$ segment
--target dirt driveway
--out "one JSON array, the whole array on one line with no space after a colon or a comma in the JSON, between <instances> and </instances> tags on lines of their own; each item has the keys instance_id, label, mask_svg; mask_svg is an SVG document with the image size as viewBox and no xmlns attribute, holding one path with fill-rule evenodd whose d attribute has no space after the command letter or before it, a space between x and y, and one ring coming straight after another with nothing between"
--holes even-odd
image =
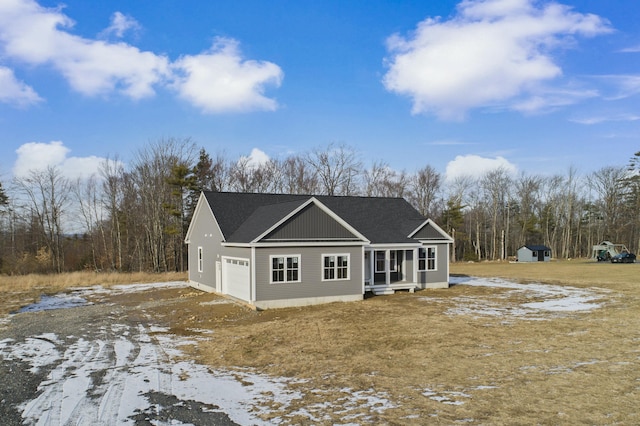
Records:
<instances>
[{"instance_id":1,"label":"dirt driveway","mask_svg":"<svg viewBox=\"0 0 640 426\"><path fill-rule=\"evenodd\" d=\"M30 425L199 424L231 425L256 423L253 414L264 390L277 391L278 384L257 376L219 373L213 373L183 357L180 346L191 342L168 334L163 320L148 314L147 310L161 307L169 312L190 296L191 291L180 282L153 286L140 286L138 290L99 292L88 290L58 297L44 297L41 303L3 320L0 324L0 418L3 425ZM73 307L73 309L55 309L60 307Z\"/></svg>"},{"instance_id":2,"label":"dirt driveway","mask_svg":"<svg viewBox=\"0 0 640 426\"><path fill-rule=\"evenodd\" d=\"M636 284L581 285L576 286L460 276L451 278L452 288L370 298L357 302L255 312L214 295L198 292L178 283L123 286L105 290L89 288L43 298L38 305L0 320L0 425L193 424L310 424L327 425L350 424L638 424L637 404L639 392L640 294Z\"/></svg>"}]
</instances>

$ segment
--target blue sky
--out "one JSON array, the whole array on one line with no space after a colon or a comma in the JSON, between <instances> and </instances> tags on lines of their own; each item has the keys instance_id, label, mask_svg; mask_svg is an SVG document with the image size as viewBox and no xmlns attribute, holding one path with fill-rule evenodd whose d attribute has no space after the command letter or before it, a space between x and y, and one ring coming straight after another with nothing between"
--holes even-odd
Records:
<instances>
[{"instance_id":1,"label":"blue sky","mask_svg":"<svg viewBox=\"0 0 640 426\"><path fill-rule=\"evenodd\" d=\"M354 147L365 165L384 160L391 168L412 172L428 164L450 177L462 173L476 174L501 164L516 172L535 174L564 174L573 166L583 175L606 166L623 166L640 147L640 25L640 2L633 0L581 0L558 2L517 0L453 1L180 1L130 2L0 0L0 178L4 181L29 169L54 164L72 174L94 170L101 158L118 155L125 162L147 142L169 137L190 138L213 154L223 152L231 159L251 154L279 158L335 143Z\"/></svg>"}]
</instances>

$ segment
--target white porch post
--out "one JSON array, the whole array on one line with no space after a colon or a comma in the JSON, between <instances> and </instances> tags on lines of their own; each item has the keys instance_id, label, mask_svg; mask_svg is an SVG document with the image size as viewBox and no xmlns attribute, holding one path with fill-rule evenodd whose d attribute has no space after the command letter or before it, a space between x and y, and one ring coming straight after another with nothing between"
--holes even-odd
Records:
<instances>
[{"instance_id":1,"label":"white porch post","mask_svg":"<svg viewBox=\"0 0 640 426\"><path fill-rule=\"evenodd\" d=\"M375 284L375 261L376 263L375 254L375 250L371 249L369 253L370 253L369 257L370 261L369 263L370 277L370 284L373 285Z\"/></svg>"},{"instance_id":2,"label":"white porch post","mask_svg":"<svg viewBox=\"0 0 640 426\"><path fill-rule=\"evenodd\" d=\"M391 274L390 265L391 267L390 251L388 248L385 252L385 264L386 268L385 275L386 285L390 285L391 278Z\"/></svg>"}]
</instances>

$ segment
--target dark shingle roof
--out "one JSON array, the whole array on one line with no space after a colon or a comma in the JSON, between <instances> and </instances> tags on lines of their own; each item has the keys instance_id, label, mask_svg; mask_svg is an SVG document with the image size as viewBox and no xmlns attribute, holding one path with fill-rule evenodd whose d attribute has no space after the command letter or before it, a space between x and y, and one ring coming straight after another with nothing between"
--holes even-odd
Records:
<instances>
[{"instance_id":1,"label":"dark shingle roof","mask_svg":"<svg viewBox=\"0 0 640 426\"><path fill-rule=\"evenodd\" d=\"M204 194L227 242L250 242L270 228L312 197L308 195L245 193L215 192L204 191ZM416 242L407 236L426 220L406 200L399 198L324 196L313 196L346 222L373 243L401 243Z\"/></svg>"}]
</instances>

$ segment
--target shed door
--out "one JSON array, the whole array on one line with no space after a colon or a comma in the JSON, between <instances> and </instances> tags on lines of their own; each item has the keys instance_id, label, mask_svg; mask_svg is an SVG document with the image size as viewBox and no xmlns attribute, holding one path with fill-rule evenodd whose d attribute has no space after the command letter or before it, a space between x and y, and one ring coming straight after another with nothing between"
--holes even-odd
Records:
<instances>
[{"instance_id":1,"label":"shed door","mask_svg":"<svg viewBox=\"0 0 640 426\"><path fill-rule=\"evenodd\" d=\"M228 258L222 257L222 292L245 301L250 301L250 276L249 259L237 258Z\"/></svg>"}]
</instances>

